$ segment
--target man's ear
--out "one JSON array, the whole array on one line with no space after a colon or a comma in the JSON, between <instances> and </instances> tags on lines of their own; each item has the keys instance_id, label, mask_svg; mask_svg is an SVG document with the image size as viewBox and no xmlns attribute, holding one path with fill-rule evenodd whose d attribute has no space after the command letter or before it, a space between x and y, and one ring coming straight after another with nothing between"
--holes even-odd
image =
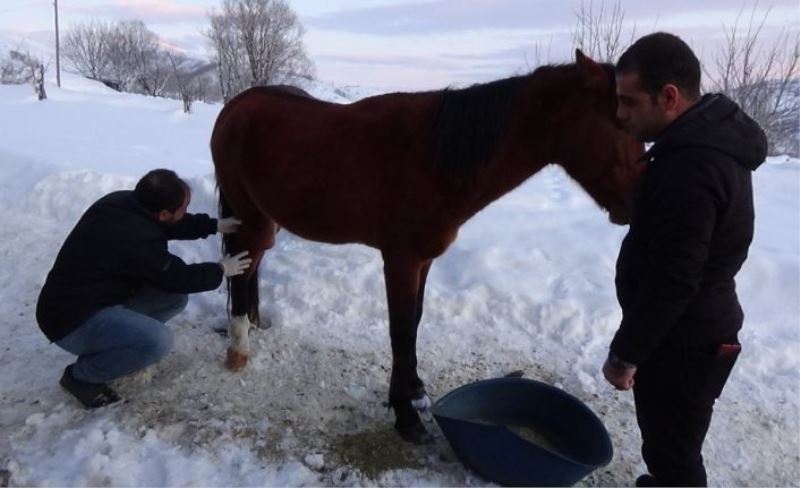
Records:
<instances>
[{"instance_id":1,"label":"man's ear","mask_svg":"<svg viewBox=\"0 0 800 488\"><path fill-rule=\"evenodd\" d=\"M611 82L606 71L603 66L584 54L580 49L576 49L575 53L576 63L580 72L591 87L599 89L607 88Z\"/></svg>"},{"instance_id":2,"label":"man's ear","mask_svg":"<svg viewBox=\"0 0 800 488\"><path fill-rule=\"evenodd\" d=\"M156 218L158 222L162 222L166 221L170 219L170 215L168 211L166 210L161 210L156 214Z\"/></svg>"},{"instance_id":3,"label":"man's ear","mask_svg":"<svg viewBox=\"0 0 800 488\"><path fill-rule=\"evenodd\" d=\"M667 84L661 89L660 96L664 109L671 111L675 111L678 106L680 101L681 93L679 89L675 85L671 84Z\"/></svg>"}]
</instances>

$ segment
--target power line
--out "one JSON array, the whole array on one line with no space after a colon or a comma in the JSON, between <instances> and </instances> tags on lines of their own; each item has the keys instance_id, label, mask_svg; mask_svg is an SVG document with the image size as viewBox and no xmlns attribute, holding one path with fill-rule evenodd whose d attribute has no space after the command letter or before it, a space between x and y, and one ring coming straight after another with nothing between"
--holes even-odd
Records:
<instances>
[{"instance_id":1,"label":"power line","mask_svg":"<svg viewBox=\"0 0 800 488\"><path fill-rule=\"evenodd\" d=\"M58 0L54 0L55 22L55 37L56 59L56 69L57 85L60 89L61 86L60 71L60 48L59 33L58 10Z\"/></svg>"}]
</instances>

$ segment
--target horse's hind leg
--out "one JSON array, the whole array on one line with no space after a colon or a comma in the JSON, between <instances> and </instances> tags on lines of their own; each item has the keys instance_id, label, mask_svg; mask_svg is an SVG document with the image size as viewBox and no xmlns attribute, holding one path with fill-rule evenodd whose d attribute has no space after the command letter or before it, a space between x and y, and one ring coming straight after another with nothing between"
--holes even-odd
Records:
<instances>
[{"instance_id":1,"label":"horse's hind leg","mask_svg":"<svg viewBox=\"0 0 800 488\"><path fill-rule=\"evenodd\" d=\"M422 265L419 276L419 285L418 292L417 303L416 326L418 327L422 317L423 311L423 307L425 290L428 273L431 266L433 260L429 260Z\"/></svg>"},{"instance_id":2,"label":"horse's hind leg","mask_svg":"<svg viewBox=\"0 0 800 488\"><path fill-rule=\"evenodd\" d=\"M421 282L426 276L429 263L416 259L384 253L384 268L389 312L390 332L393 361L390 385L389 402L395 412L396 418L395 426L399 433L405 440L418 444L431 442L432 438L423 425L417 411L430 405L423 384L417 373L416 340L418 323L421 316L421 306L418 302L422 296L420 289Z\"/></svg>"},{"instance_id":3,"label":"horse's hind leg","mask_svg":"<svg viewBox=\"0 0 800 488\"><path fill-rule=\"evenodd\" d=\"M230 281L231 317L228 327L228 332L231 342L227 352L226 365L229 369L237 371L243 369L247 362L250 350L248 330L255 325L261 325L259 310L258 279L258 267L265 251L274 245L277 226L273 220L260 214L256 209L245 204L234 205L234 214L243 222L237 232L225 236L226 252L232 254L247 250L253 261L244 274L232 277Z\"/></svg>"},{"instance_id":4,"label":"horse's hind leg","mask_svg":"<svg viewBox=\"0 0 800 488\"><path fill-rule=\"evenodd\" d=\"M274 246L277 225L270 219L260 216L256 219L252 218L247 220L243 219L243 223L236 235L228 242L232 244L227 252L233 254L243 251L248 251L248 256L253 260L250 267L243 274L231 278L230 286L231 302L231 313L235 316L246 316L251 323L261 329L267 329L271 325L268 318L261 318L259 310L258 267L266 251Z\"/></svg>"}]
</instances>

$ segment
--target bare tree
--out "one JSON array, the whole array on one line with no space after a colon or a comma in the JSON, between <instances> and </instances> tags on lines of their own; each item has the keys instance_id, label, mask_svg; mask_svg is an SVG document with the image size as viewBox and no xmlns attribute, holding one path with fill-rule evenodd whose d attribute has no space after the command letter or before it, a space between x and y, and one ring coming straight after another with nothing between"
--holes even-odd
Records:
<instances>
[{"instance_id":1,"label":"bare tree","mask_svg":"<svg viewBox=\"0 0 800 488\"><path fill-rule=\"evenodd\" d=\"M164 95L167 83L169 79L173 74L173 69L171 64L169 51L161 49L157 49L145 57L141 72L138 78L138 86L144 93L155 97Z\"/></svg>"},{"instance_id":2,"label":"bare tree","mask_svg":"<svg viewBox=\"0 0 800 488\"><path fill-rule=\"evenodd\" d=\"M172 68L172 76L174 80L177 93L183 104L183 109L186 114L191 113L193 102L204 97L208 87L208 79L200 74L197 70L191 68L188 64L188 60L184 55L173 53L166 53Z\"/></svg>"},{"instance_id":3,"label":"bare tree","mask_svg":"<svg viewBox=\"0 0 800 488\"><path fill-rule=\"evenodd\" d=\"M221 12L210 14L211 28L208 36L212 43L214 59L219 69L220 84L225 102L246 88L287 82L300 77L309 77L313 72L313 65L306 55L302 39L305 31L297 16L285 0L224 0Z\"/></svg>"},{"instance_id":4,"label":"bare tree","mask_svg":"<svg viewBox=\"0 0 800 488\"><path fill-rule=\"evenodd\" d=\"M79 73L91 79L100 80L108 75L110 42L113 28L111 24L96 19L88 22L77 24L69 30L64 40L64 55Z\"/></svg>"},{"instance_id":5,"label":"bare tree","mask_svg":"<svg viewBox=\"0 0 800 488\"><path fill-rule=\"evenodd\" d=\"M742 10L731 27L723 26L725 41L723 45L711 59L710 65L704 68L710 91L722 92L738 103L742 108L761 125L768 137L770 154L783 153L798 155L798 114L800 110L800 94L797 93L800 73L800 34L793 32L787 27L783 28L775 40L766 44L760 39L771 9L767 11L760 20L756 18L757 3L753 5L748 23L743 29L740 25Z\"/></svg>"},{"instance_id":6,"label":"bare tree","mask_svg":"<svg viewBox=\"0 0 800 488\"><path fill-rule=\"evenodd\" d=\"M537 67L545 64L549 64L553 62L552 47L553 49L553 39L552 35L548 40L546 45L539 41L535 42L530 50L526 50L523 54L527 71L531 71Z\"/></svg>"},{"instance_id":7,"label":"bare tree","mask_svg":"<svg viewBox=\"0 0 800 488\"><path fill-rule=\"evenodd\" d=\"M225 103L238 93L247 88L249 84L246 80L246 76L243 50L237 36L232 18L220 14L211 16L211 29L208 34L213 46L213 53L212 58L217 67L219 86Z\"/></svg>"},{"instance_id":8,"label":"bare tree","mask_svg":"<svg viewBox=\"0 0 800 488\"><path fill-rule=\"evenodd\" d=\"M44 63L38 58L32 55L27 51L17 50L9 51L9 57L0 67L0 80L2 83L21 84L28 83L32 85L39 101L47 99L45 84L45 73L46 69Z\"/></svg>"},{"instance_id":9,"label":"bare tree","mask_svg":"<svg viewBox=\"0 0 800 488\"><path fill-rule=\"evenodd\" d=\"M207 101L209 95L209 91L211 87L211 80L207 77L200 73L195 73L194 78L192 78L192 90L195 96L195 100L199 100L204 102Z\"/></svg>"},{"instance_id":10,"label":"bare tree","mask_svg":"<svg viewBox=\"0 0 800 488\"><path fill-rule=\"evenodd\" d=\"M635 25L626 34L624 21L625 14L622 4L622 0L618 0L610 6L606 5L605 0L601 0L598 8L593 0L586 1L582 0L579 9L575 13L578 22L572 34L573 46L580 49L587 55L598 61L614 63L623 50L634 41L635 33Z\"/></svg>"},{"instance_id":11,"label":"bare tree","mask_svg":"<svg viewBox=\"0 0 800 488\"><path fill-rule=\"evenodd\" d=\"M7 58L0 59L0 84L7 85L15 85L27 83L26 72L26 67L17 62L15 62L10 56Z\"/></svg>"},{"instance_id":12,"label":"bare tree","mask_svg":"<svg viewBox=\"0 0 800 488\"><path fill-rule=\"evenodd\" d=\"M142 85L148 82L145 75L148 67L158 53L158 37L151 31L140 20L119 22L113 29L110 43L109 56L110 70L112 77L124 91L131 91L138 86L147 92L152 87Z\"/></svg>"}]
</instances>

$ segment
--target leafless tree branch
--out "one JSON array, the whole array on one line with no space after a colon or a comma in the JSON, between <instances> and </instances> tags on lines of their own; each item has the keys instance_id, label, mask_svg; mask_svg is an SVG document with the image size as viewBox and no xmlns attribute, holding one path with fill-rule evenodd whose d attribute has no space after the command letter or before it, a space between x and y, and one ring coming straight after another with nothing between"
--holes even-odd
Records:
<instances>
[{"instance_id":1,"label":"leafless tree branch","mask_svg":"<svg viewBox=\"0 0 800 488\"><path fill-rule=\"evenodd\" d=\"M612 5L607 6L604 0L600 0L599 6L592 0L582 0L579 9L575 12L577 23L572 35L574 47L580 49L587 55L598 61L614 63L625 47L633 42L636 28L635 24L628 33L625 29L625 13L621 0L617 0Z\"/></svg>"},{"instance_id":2,"label":"leafless tree branch","mask_svg":"<svg viewBox=\"0 0 800 488\"><path fill-rule=\"evenodd\" d=\"M711 58L709 65L704 67L708 91L724 93L739 104L743 110L756 120L767 133L771 154L786 153L797 156L798 152L800 98L798 77L800 73L800 34L796 31L792 32L788 26L782 29L775 40L768 43L761 42L764 28L771 11L771 7L760 18L756 15L758 3L754 3L746 24L742 25L743 8L739 13L732 26L722 25L725 36L724 44Z\"/></svg>"},{"instance_id":3,"label":"leafless tree branch","mask_svg":"<svg viewBox=\"0 0 800 488\"><path fill-rule=\"evenodd\" d=\"M40 59L34 56L26 48L17 48L19 49L9 51L8 58L0 62L0 83L5 84L30 84L37 95L38 100L46 100L47 96L45 86L45 78L46 66Z\"/></svg>"},{"instance_id":4,"label":"leafless tree branch","mask_svg":"<svg viewBox=\"0 0 800 488\"><path fill-rule=\"evenodd\" d=\"M299 77L309 77L313 72L313 65L306 54L302 39L305 31L297 16L285 0L224 0L221 12L210 14L211 28L207 35L212 44L213 58L219 72L219 81L224 100L228 100L246 88L288 82Z\"/></svg>"}]
</instances>

